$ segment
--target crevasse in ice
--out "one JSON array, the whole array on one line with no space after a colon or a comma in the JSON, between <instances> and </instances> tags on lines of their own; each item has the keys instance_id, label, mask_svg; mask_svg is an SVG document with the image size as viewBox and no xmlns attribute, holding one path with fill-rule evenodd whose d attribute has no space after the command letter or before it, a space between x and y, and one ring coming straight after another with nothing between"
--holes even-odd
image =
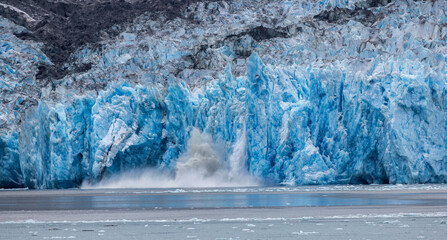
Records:
<instances>
[{"instance_id":1,"label":"crevasse in ice","mask_svg":"<svg viewBox=\"0 0 447 240\"><path fill-rule=\"evenodd\" d=\"M0 187L59 188L78 186L83 181L95 182L123 171L147 167L175 173L177 160L185 155L191 133L195 129L211 136L215 150L233 171L243 171L270 182L296 185L305 184L388 183L447 183L447 24L447 1L391 1L387 4L367 8L371 15L362 15L355 6L363 1L240 1L192 4L185 15L196 19L195 24L179 18L163 23L163 19L154 20L146 15L140 16L117 37L103 40L101 49L86 45L73 55L73 62L94 64L91 70L83 73L73 73L48 85L40 83L34 78L39 62L50 62L40 49L41 44L16 38L13 33L24 29L0 17L0 92ZM353 12L334 18L324 16L325 11L337 13L342 8Z\"/></svg>"}]
</instances>

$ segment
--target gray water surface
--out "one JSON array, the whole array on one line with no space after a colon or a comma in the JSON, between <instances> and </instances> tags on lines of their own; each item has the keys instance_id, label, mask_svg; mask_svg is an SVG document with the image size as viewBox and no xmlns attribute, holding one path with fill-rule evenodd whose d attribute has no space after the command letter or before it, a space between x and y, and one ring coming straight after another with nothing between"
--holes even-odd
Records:
<instances>
[{"instance_id":1,"label":"gray water surface","mask_svg":"<svg viewBox=\"0 0 447 240\"><path fill-rule=\"evenodd\" d=\"M444 240L447 233L447 188L443 185L435 186L362 186L342 187L336 186L293 188L276 187L272 188L168 189L140 189L48 190L42 191L38 190L0 191L0 240L21 239L106 239L110 240L131 239L300 239L330 240L339 239L368 239L372 240L395 239L401 240L416 239L427 239Z\"/></svg>"},{"instance_id":2,"label":"gray water surface","mask_svg":"<svg viewBox=\"0 0 447 240\"><path fill-rule=\"evenodd\" d=\"M442 198L425 196L421 193L363 192L326 192L316 193L294 192L266 192L261 190L257 192L198 192L176 193L147 193L139 191L82 190L75 190L33 191L0 191L0 211L39 210L95 210L118 209L208 209L231 208L264 208L297 207L346 206L405 205L445 205L445 192Z\"/></svg>"}]
</instances>

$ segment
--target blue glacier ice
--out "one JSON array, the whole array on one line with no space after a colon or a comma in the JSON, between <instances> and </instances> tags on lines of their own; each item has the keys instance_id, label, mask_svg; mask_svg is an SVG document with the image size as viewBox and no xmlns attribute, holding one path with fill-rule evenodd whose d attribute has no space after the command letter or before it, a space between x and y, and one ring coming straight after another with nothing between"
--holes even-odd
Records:
<instances>
[{"instance_id":1,"label":"blue glacier ice","mask_svg":"<svg viewBox=\"0 0 447 240\"><path fill-rule=\"evenodd\" d=\"M188 156L215 156L228 172L226 177L232 179L246 173L267 183L298 185L310 184L447 183L447 1L390 1L386 4L368 8L375 17L372 21L358 16L334 21L316 17L322 12L337 9L356 10L355 5L366 1L339 0L315 1L249 1L238 1L191 4L189 13L198 23L193 24L184 19L163 20L144 15L137 18L117 36L102 40L102 48L86 45L73 54L73 62L94 64L87 72L70 74L50 85L43 85L35 79L38 63L52 63L41 50L42 45L36 42L18 39L13 33L25 30L0 16L0 187L67 188L80 186L84 182L93 183L126 171L148 168L174 176L179 173L178 162ZM191 141L213 141L204 147L213 149L208 153L202 148L194 148ZM262 37L253 33L268 28Z\"/></svg>"}]
</instances>

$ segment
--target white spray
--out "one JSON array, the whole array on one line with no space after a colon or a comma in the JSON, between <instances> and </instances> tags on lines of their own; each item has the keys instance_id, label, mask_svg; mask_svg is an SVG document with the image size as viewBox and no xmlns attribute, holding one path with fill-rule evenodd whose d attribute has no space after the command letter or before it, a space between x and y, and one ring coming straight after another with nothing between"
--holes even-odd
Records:
<instances>
[{"instance_id":1,"label":"white spray","mask_svg":"<svg viewBox=\"0 0 447 240\"><path fill-rule=\"evenodd\" d=\"M235 143L233 147L233 151L229 158L230 166L231 170L230 171L230 178L236 178L241 176L242 175L247 175L245 168L246 146L246 145L245 123L244 126L242 130L237 132L239 137Z\"/></svg>"},{"instance_id":2,"label":"white spray","mask_svg":"<svg viewBox=\"0 0 447 240\"><path fill-rule=\"evenodd\" d=\"M190 187L230 187L253 186L260 184L245 171L245 146L246 142L245 133L245 128L238 132L239 137L233 146L233 150L229 157L228 163L220 156L225 156L214 143L211 137L205 133L201 133L198 129L194 128L191 132L187 145L187 151L178 160L175 168L176 172L175 176L158 171L154 169L136 170L120 174L104 180L94 186L85 184L84 183L83 188L167 188Z\"/></svg>"}]
</instances>

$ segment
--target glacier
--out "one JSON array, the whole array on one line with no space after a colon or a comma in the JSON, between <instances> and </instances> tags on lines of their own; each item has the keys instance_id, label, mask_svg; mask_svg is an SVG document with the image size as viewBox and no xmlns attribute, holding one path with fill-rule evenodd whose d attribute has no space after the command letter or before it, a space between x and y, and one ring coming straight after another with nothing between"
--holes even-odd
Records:
<instances>
[{"instance_id":1,"label":"glacier","mask_svg":"<svg viewBox=\"0 0 447 240\"><path fill-rule=\"evenodd\" d=\"M137 17L130 22L114 26L117 36L104 34L98 43L87 43L74 51L65 65L67 74L61 78L41 79L37 77L42 65L51 66L53 60L46 55L44 43L31 39L22 39L16 34L30 31L5 16L0 17L0 188L26 187L31 188L77 188L84 182L95 183L126 171L147 168L174 176L183 174L177 168L189 156L203 156L212 162L203 163L225 165L226 178L236 178L246 173L268 184L308 185L317 184L447 183L447 0L432 1L276 0L235 0L231 1L200 1L191 3L181 12L181 16L171 19L148 12ZM207 142L211 151L195 155L191 151L204 151L203 147L195 149L190 140ZM75 70L84 65L92 66L84 71Z\"/></svg>"}]
</instances>

